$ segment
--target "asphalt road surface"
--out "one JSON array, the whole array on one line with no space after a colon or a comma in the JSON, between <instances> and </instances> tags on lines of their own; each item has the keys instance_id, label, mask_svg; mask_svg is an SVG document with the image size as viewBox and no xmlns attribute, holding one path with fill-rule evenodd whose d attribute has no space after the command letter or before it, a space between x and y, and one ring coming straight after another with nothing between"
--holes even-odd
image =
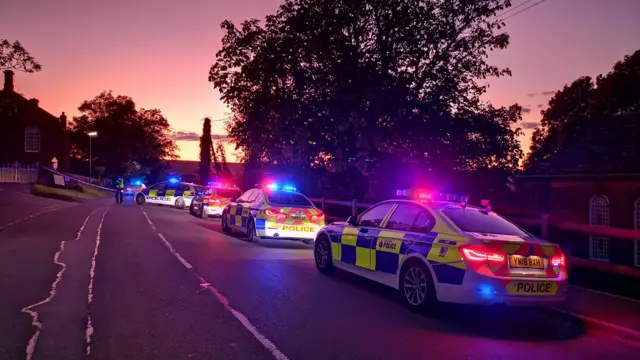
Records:
<instances>
[{"instance_id":1,"label":"asphalt road surface","mask_svg":"<svg viewBox=\"0 0 640 360\"><path fill-rule=\"evenodd\" d=\"M257 244L249 244L240 236L222 235L219 221L197 219L186 212L153 205L137 206L130 200L119 206L110 200L73 204L38 198L4 187L0 194L0 359L236 359L412 359L459 360L626 359L638 359L640 346L586 328L577 320L534 310L481 309L456 306L446 307L440 317L426 317L414 314L402 305L393 291L341 272L329 277L319 274L313 264L311 247L295 242L263 241Z\"/></svg>"}]
</instances>

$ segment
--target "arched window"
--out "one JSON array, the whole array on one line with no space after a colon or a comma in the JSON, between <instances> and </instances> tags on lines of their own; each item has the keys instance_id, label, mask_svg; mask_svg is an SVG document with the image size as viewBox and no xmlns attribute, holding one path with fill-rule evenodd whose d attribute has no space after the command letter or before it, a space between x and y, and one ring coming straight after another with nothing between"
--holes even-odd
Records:
<instances>
[{"instance_id":1,"label":"arched window","mask_svg":"<svg viewBox=\"0 0 640 360\"><path fill-rule=\"evenodd\" d=\"M610 225L610 218L609 201L605 195L595 195L590 199L589 216L589 224L593 225L608 226ZM590 235L589 248L589 256L591 260L606 261L610 261L610 239L607 237L596 235Z\"/></svg>"},{"instance_id":2,"label":"arched window","mask_svg":"<svg viewBox=\"0 0 640 360\"><path fill-rule=\"evenodd\" d=\"M41 139L40 128L30 126L25 129L25 152L40 152L41 146Z\"/></svg>"},{"instance_id":3,"label":"arched window","mask_svg":"<svg viewBox=\"0 0 640 360\"><path fill-rule=\"evenodd\" d=\"M636 230L640 230L640 197L638 198L637 198L634 204L634 229ZM634 262L635 266L640 266L640 240L636 240L635 242L634 240Z\"/></svg>"}]
</instances>

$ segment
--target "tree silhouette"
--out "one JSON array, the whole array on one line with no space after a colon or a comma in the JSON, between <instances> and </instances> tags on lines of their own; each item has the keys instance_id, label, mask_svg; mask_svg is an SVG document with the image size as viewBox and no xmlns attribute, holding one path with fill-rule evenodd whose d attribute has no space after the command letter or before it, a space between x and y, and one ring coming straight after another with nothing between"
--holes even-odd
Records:
<instances>
[{"instance_id":1,"label":"tree silhouette","mask_svg":"<svg viewBox=\"0 0 640 360\"><path fill-rule=\"evenodd\" d=\"M150 168L159 165L163 159L176 159L176 145L170 137L170 125L158 109L136 109L135 103L130 97L120 95L114 96L111 91L104 91L91 100L83 102L78 109L82 115L73 118L71 125L71 137L75 155L83 159L88 159L89 147L89 141L88 132L97 131L99 135L92 140L92 151L95 166L105 166L108 174L124 172L129 164L134 161L142 166Z\"/></svg>"},{"instance_id":2,"label":"tree silhouette","mask_svg":"<svg viewBox=\"0 0 640 360\"><path fill-rule=\"evenodd\" d=\"M201 184L207 184L210 178L211 174L211 163L212 149L211 126L211 118L205 118L203 124L202 134L200 138L200 155L199 172L200 180Z\"/></svg>"},{"instance_id":3,"label":"tree silhouette","mask_svg":"<svg viewBox=\"0 0 640 360\"><path fill-rule=\"evenodd\" d=\"M42 67L21 44L18 40L12 43L6 39L0 39L0 70L16 70L28 73L32 73L41 71Z\"/></svg>"},{"instance_id":4,"label":"tree silhouette","mask_svg":"<svg viewBox=\"0 0 640 360\"><path fill-rule=\"evenodd\" d=\"M587 76L579 78L556 93L550 100L547 109L541 111L542 117L541 124L534 132L530 152L524 163L524 167L528 168L538 161L549 157L560 148L585 135L586 131L594 122L611 115L640 111L640 82L640 49L615 64L612 70L605 75L599 75L594 82L592 78Z\"/></svg>"},{"instance_id":5,"label":"tree silhouette","mask_svg":"<svg viewBox=\"0 0 640 360\"><path fill-rule=\"evenodd\" d=\"M219 155L217 154L215 146L214 147L212 143L211 149L211 151L210 149L212 155L214 168L215 172L215 176L218 177L222 176L222 167L219 159Z\"/></svg>"},{"instance_id":6,"label":"tree silhouette","mask_svg":"<svg viewBox=\"0 0 640 360\"><path fill-rule=\"evenodd\" d=\"M230 178L232 175L231 171L229 170L226 158L226 152L222 141L218 141L216 144L216 148L221 165L221 169L223 173L223 177Z\"/></svg>"},{"instance_id":7,"label":"tree silhouette","mask_svg":"<svg viewBox=\"0 0 640 360\"><path fill-rule=\"evenodd\" d=\"M511 4L506 0L480 0L472 2L424 0L365 0L359 1L287 0L274 15L268 16L263 27L256 19L246 21L237 27L231 21L224 21L222 46L210 71L209 78L235 116L227 125L228 133L249 163L293 164L308 167L322 167L340 172L355 167L363 174L385 154L425 165L434 169L473 169L497 166L515 170L522 155L513 124L520 120L520 107L496 108L479 100L487 88L477 80L489 77L509 75L510 71L488 64L486 58L489 51L506 48L510 39L507 34L495 32L503 25L495 16Z\"/></svg>"}]
</instances>

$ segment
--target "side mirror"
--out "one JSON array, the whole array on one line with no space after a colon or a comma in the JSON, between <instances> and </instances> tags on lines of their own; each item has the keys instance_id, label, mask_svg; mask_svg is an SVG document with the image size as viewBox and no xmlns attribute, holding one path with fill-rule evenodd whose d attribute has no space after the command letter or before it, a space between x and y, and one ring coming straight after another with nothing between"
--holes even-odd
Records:
<instances>
[{"instance_id":1,"label":"side mirror","mask_svg":"<svg viewBox=\"0 0 640 360\"><path fill-rule=\"evenodd\" d=\"M357 224L357 217L355 216L349 216L346 222L351 225L354 226L358 225Z\"/></svg>"}]
</instances>

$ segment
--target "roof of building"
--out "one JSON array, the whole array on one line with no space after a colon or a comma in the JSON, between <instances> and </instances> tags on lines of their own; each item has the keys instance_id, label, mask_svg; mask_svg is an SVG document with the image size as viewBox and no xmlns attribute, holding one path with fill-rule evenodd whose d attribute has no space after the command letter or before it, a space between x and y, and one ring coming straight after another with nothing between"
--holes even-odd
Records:
<instances>
[{"instance_id":1,"label":"roof of building","mask_svg":"<svg viewBox=\"0 0 640 360\"><path fill-rule=\"evenodd\" d=\"M10 70L4 70L4 86L0 90L0 99L16 105L17 107L17 111L21 113L27 113L27 116L35 116L39 118L44 118L58 122L58 118L47 111L39 107L39 101L36 99L29 99L22 94L15 91L14 86L14 73Z\"/></svg>"},{"instance_id":2,"label":"roof of building","mask_svg":"<svg viewBox=\"0 0 640 360\"><path fill-rule=\"evenodd\" d=\"M519 177L537 177L571 175L577 176L584 175L640 175L640 113L633 113L629 114L618 115L596 120L586 131L585 136L581 137L561 148L547 158L536 162L528 169L523 172Z\"/></svg>"}]
</instances>

